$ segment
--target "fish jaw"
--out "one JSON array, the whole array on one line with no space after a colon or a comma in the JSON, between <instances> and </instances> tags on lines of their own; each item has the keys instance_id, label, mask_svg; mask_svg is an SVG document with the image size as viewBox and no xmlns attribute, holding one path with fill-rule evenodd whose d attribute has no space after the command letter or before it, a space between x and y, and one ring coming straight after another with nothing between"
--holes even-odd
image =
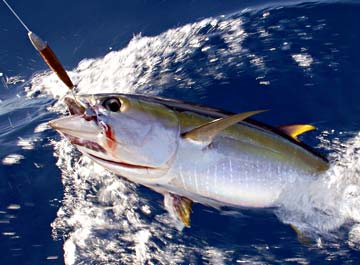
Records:
<instances>
[{"instance_id":1,"label":"fish jaw","mask_svg":"<svg viewBox=\"0 0 360 265\"><path fill-rule=\"evenodd\" d=\"M96 123L94 120L86 120L83 115L73 115L50 121L49 125L53 128L61 133L85 155L97 163L117 174L127 176L129 174L134 177L139 177L147 174L151 176L159 174L159 168L138 164L133 164L117 160L112 157L107 150L99 141L102 136L102 130Z\"/></svg>"},{"instance_id":2,"label":"fish jaw","mask_svg":"<svg viewBox=\"0 0 360 265\"><path fill-rule=\"evenodd\" d=\"M88 121L80 115L75 115L71 116L65 117L50 121L48 124L54 129L66 135L82 139L96 142L98 133L101 133L100 129L94 121Z\"/></svg>"},{"instance_id":3,"label":"fish jaw","mask_svg":"<svg viewBox=\"0 0 360 265\"><path fill-rule=\"evenodd\" d=\"M81 146L77 146L78 150L88 157L97 164L117 175L124 177L132 182L144 185L150 187L157 186L163 184L168 183L171 178L167 175L168 169L167 167L151 167L143 165L137 165L111 160L105 159L94 154L90 152Z\"/></svg>"}]
</instances>

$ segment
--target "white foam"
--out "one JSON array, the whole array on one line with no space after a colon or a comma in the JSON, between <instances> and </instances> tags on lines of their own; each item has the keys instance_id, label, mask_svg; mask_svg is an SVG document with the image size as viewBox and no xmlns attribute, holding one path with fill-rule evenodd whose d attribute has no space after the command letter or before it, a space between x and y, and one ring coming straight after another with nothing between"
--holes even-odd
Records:
<instances>
[{"instance_id":1,"label":"white foam","mask_svg":"<svg viewBox=\"0 0 360 265\"><path fill-rule=\"evenodd\" d=\"M35 142L39 140L36 138L30 137L32 138L23 138L19 137L17 144L17 146L18 146L25 150L32 150L34 147Z\"/></svg>"},{"instance_id":2,"label":"white foam","mask_svg":"<svg viewBox=\"0 0 360 265\"><path fill-rule=\"evenodd\" d=\"M19 164L22 159L24 159L24 156L19 154L10 154L8 155L4 158L2 160L2 164L7 165Z\"/></svg>"},{"instance_id":3,"label":"white foam","mask_svg":"<svg viewBox=\"0 0 360 265\"><path fill-rule=\"evenodd\" d=\"M247 53L242 47L242 42L246 35L242 27L242 20L238 18L208 18L198 22L169 30L155 37L134 36L126 48L119 51L111 51L102 58L94 59L85 59L79 63L77 68L68 72L81 93L100 93L113 92L132 93L137 92L158 94L165 85L176 85L180 88L200 89L204 82L225 78L224 74L219 69L226 66L245 67L237 64L239 56ZM60 82L55 74L48 72L35 75L32 81L33 87L27 92L31 96L39 91L50 95L55 98L61 98L69 92L65 85ZM190 65L196 58L196 51L202 51L206 59L203 63L202 67L187 69L184 64ZM218 36L225 43L215 44L210 40ZM195 74L202 77L198 80L190 76ZM227 48L218 49L217 45L226 45Z\"/></svg>"},{"instance_id":4,"label":"white foam","mask_svg":"<svg viewBox=\"0 0 360 265\"><path fill-rule=\"evenodd\" d=\"M282 199L283 207L277 211L279 218L286 223L290 223L302 230L324 235L335 232L344 225L360 223L360 180L359 176L360 166L360 132L352 138L341 145L343 148L340 152L336 153L331 166L329 170L314 181L303 182L293 190L289 190ZM351 230L352 238L357 230ZM335 137L334 144L336 146L337 139Z\"/></svg>"},{"instance_id":5,"label":"white foam","mask_svg":"<svg viewBox=\"0 0 360 265\"><path fill-rule=\"evenodd\" d=\"M292 57L295 62L301 67L305 68L309 68L312 64L313 63L313 59L310 54L306 53L303 53L299 54L293 54Z\"/></svg>"},{"instance_id":6,"label":"white foam","mask_svg":"<svg viewBox=\"0 0 360 265\"><path fill-rule=\"evenodd\" d=\"M6 81L6 85L14 85L18 83L24 83L25 81L25 80L22 76L18 75L17 76L13 76L7 77L5 75Z\"/></svg>"},{"instance_id":7,"label":"white foam","mask_svg":"<svg viewBox=\"0 0 360 265\"><path fill-rule=\"evenodd\" d=\"M34 133L40 133L45 131L46 130L50 129L49 125L46 123L42 123L40 124L34 129Z\"/></svg>"},{"instance_id":8,"label":"white foam","mask_svg":"<svg viewBox=\"0 0 360 265\"><path fill-rule=\"evenodd\" d=\"M18 210L22 207L20 205L16 204L12 204L8 205L7 209L12 210Z\"/></svg>"}]
</instances>

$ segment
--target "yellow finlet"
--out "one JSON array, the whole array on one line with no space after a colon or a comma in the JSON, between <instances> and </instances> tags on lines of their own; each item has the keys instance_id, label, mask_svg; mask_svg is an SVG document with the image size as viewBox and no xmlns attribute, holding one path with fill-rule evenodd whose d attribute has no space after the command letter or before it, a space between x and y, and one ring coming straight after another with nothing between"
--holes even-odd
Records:
<instances>
[{"instance_id":1,"label":"yellow finlet","mask_svg":"<svg viewBox=\"0 0 360 265\"><path fill-rule=\"evenodd\" d=\"M283 132L297 141L299 141L297 138L297 136L309 131L314 130L317 128L313 126L308 124L292 124L294 125L289 125L279 126L278 128Z\"/></svg>"},{"instance_id":2,"label":"yellow finlet","mask_svg":"<svg viewBox=\"0 0 360 265\"><path fill-rule=\"evenodd\" d=\"M210 144L217 134L223 130L239 122L244 120L249 117L267 110L259 110L257 111L253 111L237 114L230 116L218 119L212 121L202 125L190 131L183 134L183 137L189 139L207 144Z\"/></svg>"}]
</instances>

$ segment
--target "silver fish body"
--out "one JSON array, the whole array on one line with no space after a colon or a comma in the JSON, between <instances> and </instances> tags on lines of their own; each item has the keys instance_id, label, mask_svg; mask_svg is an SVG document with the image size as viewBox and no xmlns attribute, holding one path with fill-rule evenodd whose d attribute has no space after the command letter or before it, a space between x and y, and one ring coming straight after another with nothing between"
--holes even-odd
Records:
<instances>
[{"instance_id":1,"label":"silver fish body","mask_svg":"<svg viewBox=\"0 0 360 265\"><path fill-rule=\"evenodd\" d=\"M83 95L80 100L84 105L84 109L90 110L50 122L50 125L68 137L84 154L111 171L132 181L149 187L165 195L170 194L170 201L178 215L187 215L189 211L181 211L189 206L188 200L209 205L226 205L246 207L275 207L282 193L301 180L315 177L328 168L327 160L311 148L280 130L249 119L221 127L231 115L217 110L173 100L138 95L114 94ZM71 108L72 101L66 102ZM204 139L201 134L209 134ZM221 129L217 131L217 124Z\"/></svg>"}]
</instances>

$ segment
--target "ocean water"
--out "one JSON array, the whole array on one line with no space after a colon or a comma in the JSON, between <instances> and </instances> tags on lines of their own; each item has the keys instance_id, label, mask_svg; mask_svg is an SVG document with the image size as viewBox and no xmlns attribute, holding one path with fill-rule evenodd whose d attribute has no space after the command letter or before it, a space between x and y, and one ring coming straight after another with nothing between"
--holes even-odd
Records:
<instances>
[{"instance_id":1,"label":"ocean water","mask_svg":"<svg viewBox=\"0 0 360 265\"><path fill-rule=\"evenodd\" d=\"M49 120L67 114L63 99L68 92L65 86L51 73L28 41L25 31L1 2L0 5L0 264L260 264L358 264L360 260L360 100L360 16L360 3L356 1L222 1L200 0L170 1L67 1L20 0L10 2L32 30L48 41L69 72L81 93L117 92L151 94L199 103L234 112L262 109L272 110L258 117L260 121L273 125L312 123L319 129L302 136L301 140L328 156L331 164L329 171L317 179L283 195L282 206L276 209L240 209L226 208L220 211L198 204L194 205L191 228L177 231L162 205L162 197L146 188L138 186L108 172L84 157L64 139L46 125ZM288 224L292 224L304 232L298 236Z\"/></svg>"}]
</instances>

